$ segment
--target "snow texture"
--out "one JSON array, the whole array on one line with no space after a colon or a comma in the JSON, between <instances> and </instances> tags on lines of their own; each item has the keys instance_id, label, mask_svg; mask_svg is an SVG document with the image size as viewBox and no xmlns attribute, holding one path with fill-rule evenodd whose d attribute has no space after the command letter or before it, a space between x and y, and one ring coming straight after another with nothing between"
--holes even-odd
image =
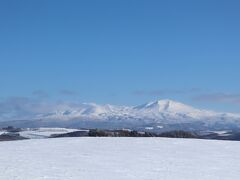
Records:
<instances>
[{"instance_id":1,"label":"snow texture","mask_svg":"<svg viewBox=\"0 0 240 180\"><path fill-rule=\"evenodd\" d=\"M179 139L155 138L63 138L59 139L28 140L11 142L0 142L1 151L0 162L0 180L77 180L81 179L86 180L158 180L162 179L167 180L240 180L240 143L227 141Z\"/></svg>"},{"instance_id":2,"label":"snow texture","mask_svg":"<svg viewBox=\"0 0 240 180\"><path fill-rule=\"evenodd\" d=\"M35 129L28 129L24 130L19 133L20 135L20 136L31 139L38 139L47 138L54 134L61 134L73 132L78 131L79 131L81 130L76 129L59 128L37 128ZM81 132L82 131L83 131L82 129Z\"/></svg>"}]
</instances>

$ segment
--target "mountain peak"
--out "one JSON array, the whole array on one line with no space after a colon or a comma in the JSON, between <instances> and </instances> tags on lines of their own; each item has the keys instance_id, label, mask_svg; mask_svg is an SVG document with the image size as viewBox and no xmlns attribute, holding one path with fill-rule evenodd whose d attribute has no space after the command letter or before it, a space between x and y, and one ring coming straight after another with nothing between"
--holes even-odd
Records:
<instances>
[{"instance_id":1,"label":"mountain peak","mask_svg":"<svg viewBox=\"0 0 240 180\"><path fill-rule=\"evenodd\" d=\"M186 123L201 122L205 126L215 125L213 124L219 122L223 124L224 129L226 124L235 125L240 128L240 115L236 114L223 113L198 109L192 107L188 105L175 101L168 99L160 100L149 102L142 105L133 107L127 106L101 105L93 103L69 104L58 104L54 109L54 107L49 110L42 113L31 113L28 118L24 117L24 119L30 119L37 120L36 125L40 123L51 125L58 125L64 126L68 124L67 121L57 121L60 120L69 120L69 125L74 124L74 125L79 123L79 126L92 125L98 127L99 125L105 127L106 125L115 128L133 126L155 125L163 124ZM41 123L37 121L39 119L41 119ZM99 123L107 123L101 125ZM15 123L21 123L19 121Z\"/></svg>"},{"instance_id":2,"label":"mountain peak","mask_svg":"<svg viewBox=\"0 0 240 180\"><path fill-rule=\"evenodd\" d=\"M160 112L167 112L165 111L174 112L186 112L193 111L194 109L193 107L186 105L182 103L167 99L162 99L164 100L159 100L151 102L135 107L135 109L144 110Z\"/></svg>"},{"instance_id":3,"label":"mountain peak","mask_svg":"<svg viewBox=\"0 0 240 180\"><path fill-rule=\"evenodd\" d=\"M175 103L176 102L166 99L164 100L159 100L147 103L146 105L145 103L145 108L160 108L166 110L168 109L170 105Z\"/></svg>"},{"instance_id":4,"label":"mountain peak","mask_svg":"<svg viewBox=\"0 0 240 180\"><path fill-rule=\"evenodd\" d=\"M168 106L172 104L173 105L178 103L179 105L179 102L168 99L161 99L163 100L159 100L155 101L155 103L161 106L164 105L164 106Z\"/></svg>"}]
</instances>

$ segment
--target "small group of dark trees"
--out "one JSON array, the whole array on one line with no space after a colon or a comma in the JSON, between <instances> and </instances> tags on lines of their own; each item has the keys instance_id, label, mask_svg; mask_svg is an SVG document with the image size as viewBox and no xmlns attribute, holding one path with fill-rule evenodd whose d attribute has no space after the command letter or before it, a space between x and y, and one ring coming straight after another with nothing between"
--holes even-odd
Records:
<instances>
[{"instance_id":1,"label":"small group of dark trees","mask_svg":"<svg viewBox=\"0 0 240 180\"><path fill-rule=\"evenodd\" d=\"M53 138L66 137L161 137L180 138L197 138L197 136L189 132L181 131L175 131L167 132L159 134L154 133L150 132L140 132L132 130L110 130L94 129L90 129L88 132L84 131L79 131L67 133L66 134L54 135L50 136Z\"/></svg>"}]
</instances>

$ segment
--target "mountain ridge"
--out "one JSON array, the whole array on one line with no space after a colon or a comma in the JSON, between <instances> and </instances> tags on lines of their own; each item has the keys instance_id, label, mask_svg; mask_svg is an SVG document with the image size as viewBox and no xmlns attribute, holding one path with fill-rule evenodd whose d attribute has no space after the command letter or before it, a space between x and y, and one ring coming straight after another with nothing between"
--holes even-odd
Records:
<instances>
[{"instance_id":1,"label":"mountain ridge","mask_svg":"<svg viewBox=\"0 0 240 180\"><path fill-rule=\"evenodd\" d=\"M21 122L25 126L29 125L39 127L43 126L46 127L64 127L68 126L73 127L77 126L85 128L83 127L120 128L147 128L152 127L159 130L167 127L183 129L187 128L190 129L203 129L201 128L223 129L227 128L229 129L240 128L240 115L238 114L227 113L211 111L202 109L198 109L193 107L173 100L166 99L164 100L159 100L150 102L137 106L117 106L106 104L108 105L100 105L93 103L84 103L76 105L66 104L59 106L55 109L44 113L33 114L35 115L26 119L26 121L15 121L14 125L21 126ZM1 121L0 126L11 124L10 121L2 123ZM163 126L164 128L158 128Z\"/></svg>"}]
</instances>

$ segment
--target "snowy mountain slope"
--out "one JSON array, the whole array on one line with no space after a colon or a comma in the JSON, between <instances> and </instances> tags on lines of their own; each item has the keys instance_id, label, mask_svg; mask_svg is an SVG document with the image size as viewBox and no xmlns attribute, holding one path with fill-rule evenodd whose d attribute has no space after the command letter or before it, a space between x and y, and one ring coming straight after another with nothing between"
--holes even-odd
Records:
<instances>
[{"instance_id":1,"label":"snowy mountain slope","mask_svg":"<svg viewBox=\"0 0 240 180\"><path fill-rule=\"evenodd\" d=\"M224 113L219 113L211 111L204 110L200 110L184 104L177 102L169 100L158 100L160 101L150 102L139 106L131 107L123 106L103 105L99 105L92 103L86 103L82 104L78 107L68 107L68 109L58 110L47 115L43 115L39 114L38 117L46 118L59 119L69 119L78 117L82 117L96 119L105 119L113 116L118 117L132 117L139 118L146 117L152 119L158 118L161 119L165 115L172 117L179 118L184 117L182 118L188 117L193 119L212 118L217 117L217 118L221 117L226 118L240 118L240 115L236 114Z\"/></svg>"},{"instance_id":2,"label":"snowy mountain slope","mask_svg":"<svg viewBox=\"0 0 240 180\"><path fill-rule=\"evenodd\" d=\"M30 140L10 142L0 142L1 148L5 150L1 152L0 161L0 180L77 180L81 179L88 180L104 180L108 179L115 180L121 180L125 179L134 180L157 180L161 179L168 180L235 180L240 179L240 155L239 157L240 145L238 142L207 140L173 139L156 138L63 138L59 139Z\"/></svg>"},{"instance_id":3,"label":"snowy mountain slope","mask_svg":"<svg viewBox=\"0 0 240 180\"><path fill-rule=\"evenodd\" d=\"M158 100L160 101L151 102L141 105L133 107L124 106L102 105L98 105L94 103L85 103L76 105L68 104L59 105L54 109L52 109L47 112L34 114L26 119L28 121L17 121L0 123L0 126L7 125L11 125L24 126L28 125L31 127L76 127L74 126L81 127L92 128L96 127L107 128L118 128L129 127L133 128L148 127L158 128L157 127L172 129L176 128L185 129L193 129L213 128L212 130L224 130L224 128L231 129L235 128L240 129L240 114L222 113L198 109L192 107L181 103L170 100Z\"/></svg>"}]
</instances>

